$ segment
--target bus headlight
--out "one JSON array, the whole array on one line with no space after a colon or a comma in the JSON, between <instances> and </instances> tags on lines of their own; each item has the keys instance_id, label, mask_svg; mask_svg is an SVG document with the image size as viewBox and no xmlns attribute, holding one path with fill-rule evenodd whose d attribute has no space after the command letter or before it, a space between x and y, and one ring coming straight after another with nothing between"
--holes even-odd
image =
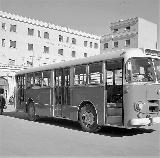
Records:
<instances>
[{"instance_id":1,"label":"bus headlight","mask_svg":"<svg viewBox=\"0 0 160 158\"><path fill-rule=\"evenodd\" d=\"M144 103L142 102L137 102L139 103L135 103L135 110L139 112L140 111L141 111L144 105Z\"/></svg>"}]
</instances>

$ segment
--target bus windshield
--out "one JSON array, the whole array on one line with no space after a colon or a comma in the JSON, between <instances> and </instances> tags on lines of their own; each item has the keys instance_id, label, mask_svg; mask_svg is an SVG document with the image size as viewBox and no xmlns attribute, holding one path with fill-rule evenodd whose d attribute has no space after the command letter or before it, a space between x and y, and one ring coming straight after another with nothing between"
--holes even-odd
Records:
<instances>
[{"instance_id":1,"label":"bus windshield","mask_svg":"<svg viewBox=\"0 0 160 158\"><path fill-rule=\"evenodd\" d=\"M150 58L146 58L134 57L133 59L132 57L130 61L128 61L127 68L130 81L132 77L132 82L156 82L156 80L158 80L160 76L159 75L157 72L160 72L160 67L159 60Z\"/></svg>"}]
</instances>

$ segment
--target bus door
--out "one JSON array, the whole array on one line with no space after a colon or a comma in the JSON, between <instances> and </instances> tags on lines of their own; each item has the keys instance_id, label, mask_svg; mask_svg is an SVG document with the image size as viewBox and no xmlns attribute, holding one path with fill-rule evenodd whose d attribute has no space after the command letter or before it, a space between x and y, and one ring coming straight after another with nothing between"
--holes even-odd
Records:
<instances>
[{"instance_id":1,"label":"bus door","mask_svg":"<svg viewBox=\"0 0 160 158\"><path fill-rule=\"evenodd\" d=\"M17 91L17 102L16 106L17 110L25 110L25 87L26 89L25 82L25 75L20 75L22 76L18 76L17 79L17 84L18 82L17 86L18 90Z\"/></svg>"},{"instance_id":2,"label":"bus door","mask_svg":"<svg viewBox=\"0 0 160 158\"><path fill-rule=\"evenodd\" d=\"M106 63L106 99L105 118L105 122L106 124L115 125L122 125L123 123L123 117L122 113L123 109L123 59L117 59L113 60L107 60Z\"/></svg>"},{"instance_id":3,"label":"bus door","mask_svg":"<svg viewBox=\"0 0 160 158\"><path fill-rule=\"evenodd\" d=\"M52 109L51 102L52 104L51 97L52 92L51 83L51 71L49 70L45 70L47 71L37 72L35 74L34 88L33 86L32 90L32 94L35 102L36 112L39 116L52 116Z\"/></svg>"},{"instance_id":4,"label":"bus door","mask_svg":"<svg viewBox=\"0 0 160 158\"><path fill-rule=\"evenodd\" d=\"M63 69L56 69L55 72L55 106L54 113L55 111L54 115L57 117L62 117L62 110L66 108L65 107L66 105L70 105L70 87L69 89L70 83L70 73L69 68L65 68Z\"/></svg>"}]
</instances>

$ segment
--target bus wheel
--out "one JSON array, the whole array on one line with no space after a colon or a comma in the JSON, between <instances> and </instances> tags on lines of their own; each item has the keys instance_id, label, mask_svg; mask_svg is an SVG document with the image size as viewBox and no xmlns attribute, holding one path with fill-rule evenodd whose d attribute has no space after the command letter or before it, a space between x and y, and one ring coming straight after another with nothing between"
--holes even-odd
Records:
<instances>
[{"instance_id":1,"label":"bus wheel","mask_svg":"<svg viewBox=\"0 0 160 158\"><path fill-rule=\"evenodd\" d=\"M37 116L35 114L35 110L34 103L32 101L30 104L29 102L28 111L28 119L31 121L36 121L37 120Z\"/></svg>"},{"instance_id":2,"label":"bus wheel","mask_svg":"<svg viewBox=\"0 0 160 158\"><path fill-rule=\"evenodd\" d=\"M95 110L93 106L89 104L87 104L85 105L80 108L79 115L79 121L83 130L89 132L97 132L99 129L99 127L97 123L97 115Z\"/></svg>"}]
</instances>

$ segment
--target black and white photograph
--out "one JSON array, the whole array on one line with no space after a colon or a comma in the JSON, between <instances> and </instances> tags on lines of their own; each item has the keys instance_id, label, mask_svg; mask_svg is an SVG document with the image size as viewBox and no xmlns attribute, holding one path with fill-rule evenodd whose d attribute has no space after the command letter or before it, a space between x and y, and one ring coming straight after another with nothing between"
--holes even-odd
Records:
<instances>
[{"instance_id":1,"label":"black and white photograph","mask_svg":"<svg viewBox=\"0 0 160 158\"><path fill-rule=\"evenodd\" d=\"M97 158L129 158L160 158L160 0L0 0L0 158L88 158L92 157Z\"/></svg>"}]
</instances>

